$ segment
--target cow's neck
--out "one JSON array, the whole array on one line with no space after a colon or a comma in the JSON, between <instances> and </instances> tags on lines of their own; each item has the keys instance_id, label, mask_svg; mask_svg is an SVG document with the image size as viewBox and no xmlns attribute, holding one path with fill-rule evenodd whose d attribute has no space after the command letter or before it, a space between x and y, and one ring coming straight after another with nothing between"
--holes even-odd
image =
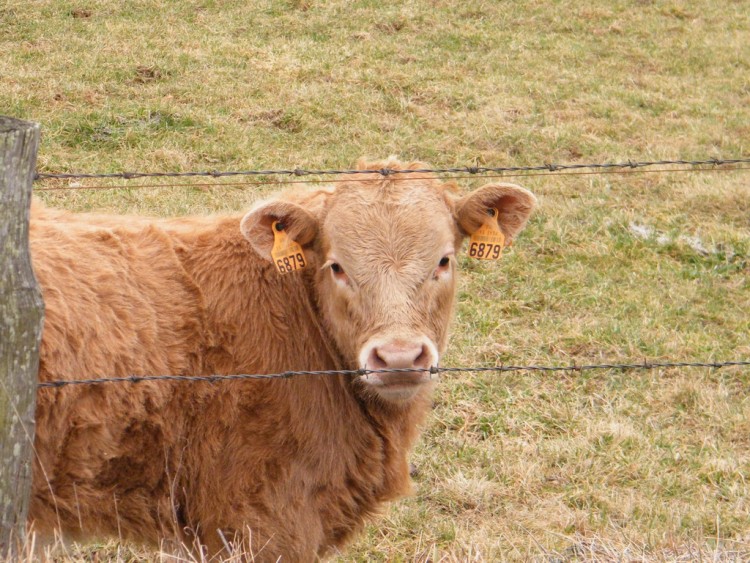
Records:
<instances>
[{"instance_id":1,"label":"cow's neck","mask_svg":"<svg viewBox=\"0 0 750 563\"><path fill-rule=\"evenodd\" d=\"M204 370L227 374L242 372L272 373L288 371L336 369L340 363L326 336L316 324L314 308L300 272L283 276L277 273L270 263L258 256L239 231L240 216L215 220L211 227L197 232L176 232L179 243L176 250L186 270L197 286L202 297L207 330L204 345Z\"/></svg>"},{"instance_id":2,"label":"cow's neck","mask_svg":"<svg viewBox=\"0 0 750 563\"><path fill-rule=\"evenodd\" d=\"M353 367L343 361L321 319L315 294L313 272L300 272L283 276L277 273L271 264L257 255L240 233L238 217L217 221L211 231L183 236L184 250L178 252L188 272L195 281L203 297L210 337L206 343L204 371L215 373L273 373L302 370L327 370ZM395 407L362 395L350 376L303 376L270 382L275 385L283 385L285 390L279 397L285 397L289 411L307 421L296 429L300 440L326 440L318 452L326 452L332 456L330 460L317 460L331 467L345 463L364 463L372 460L373 450L381 451L382 484L370 500L376 502L406 494L409 486L407 454L417 437L419 426L429 409L430 399L428 393L405 406ZM340 460L341 452L330 448L330 443L344 443L358 460ZM328 434L310 429L326 426Z\"/></svg>"}]
</instances>

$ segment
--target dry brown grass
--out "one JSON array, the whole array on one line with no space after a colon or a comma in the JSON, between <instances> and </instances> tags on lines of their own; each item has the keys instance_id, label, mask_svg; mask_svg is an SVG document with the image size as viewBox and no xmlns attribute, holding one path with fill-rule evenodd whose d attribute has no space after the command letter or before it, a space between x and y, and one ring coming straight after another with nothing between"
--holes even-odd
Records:
<instances>
[{"instance_id":1,"label":"dry brown grass","mask_svg":"<svg viewBox=\"0 0 750 563\"><path fill-rule=\"evenodd\" d=\"M288 2L141 1L128 3L9 0L0 9L0 105L2 112L42 122L44 133L39 168L50 171L185 170L348 166L362 155L425 160L436 166L736 156L750 155L750 11L745 1L488 2L455 0ZM436 397L436 406L413 460L418 469L414 496L389 508L339 560L457 561L737 561L750 559L750 512L747 477L750 472L750 372L739 368L560 374L457 375L444 378ZM452 347L444 365L560 364L641 359L709 360L750 357L750 177L747 172L542 177L515 179L540 195L540 209L513 251L499 264L477 264L465 259ZM45 200L66 208L167 215L240 209L268 189L194 188L45 193ZM160 555L109 544L67 552L64 561L157 559Z\"/></svg>"}]
</instances>

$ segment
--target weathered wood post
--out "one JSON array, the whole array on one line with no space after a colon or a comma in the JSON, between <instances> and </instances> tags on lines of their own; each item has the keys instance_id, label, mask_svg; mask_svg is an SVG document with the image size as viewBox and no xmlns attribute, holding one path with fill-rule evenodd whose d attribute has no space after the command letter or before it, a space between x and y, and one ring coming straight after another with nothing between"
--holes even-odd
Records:
<instances>
[{"instance_id":1,"label":"weathered wood post","mask_svg":"<svg viewBox=\"0 0 750 563\"><path fill-rule=\"evenodd\" d=\"M38 124L0 116L0 556L12 560L23 545L30 490L35 421L34 416L40 344L43 318L43 302L31 265L29 249L29 212L40 130Z\"/></svg>"}]
</instances>

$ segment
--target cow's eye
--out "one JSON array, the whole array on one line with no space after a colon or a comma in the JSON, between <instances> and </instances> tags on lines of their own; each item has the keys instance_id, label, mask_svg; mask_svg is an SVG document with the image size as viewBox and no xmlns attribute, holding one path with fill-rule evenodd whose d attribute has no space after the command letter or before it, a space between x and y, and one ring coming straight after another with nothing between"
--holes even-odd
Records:
<instances>
[{"instance_id":1,"label":"cow's eye","mask_svg":"<svg viewBox=\"0 0 750 563\"><path fill-rule=\"evenodd\" d=\"M331 262L329 265L334 279L340 282L349 284L349 279L347 275L344 270L339 263L335 262Z\"/></svg>"},{"instance_id":2,"label":"cow's eye","mask_svg":"<svg viewBox=\"0 0 750 563\"><path fill-rule=\"evenodd\" d=\"M435 269L434 276L435 279L439 279L443 275L447 273L450 269L450 255L446 255L440 260L437 268Z\"/></svg>"}]
</instances>

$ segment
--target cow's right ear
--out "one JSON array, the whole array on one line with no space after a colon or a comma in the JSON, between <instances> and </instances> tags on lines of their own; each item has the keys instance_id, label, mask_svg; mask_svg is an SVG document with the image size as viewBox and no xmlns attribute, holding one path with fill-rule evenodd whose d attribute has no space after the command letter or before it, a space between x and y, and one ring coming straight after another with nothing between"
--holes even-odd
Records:
<instances>
[{"instance_id":1,"label":"cow's right ear","mask_svg":"<svg viewBox=\"0 0 750 563\"><path fill-rule=\"evenodd\" d=\"M475 233L486 220L488 210L496 210L498 226L510 241L523 229L537 201L534 195L529 191L517 185L505 183L491 183L483 186L458 200L456 206L456 211L458 222L463 234L468 235Z\"/></svg>"},{"instance_id":2,"label":"cow's right ear","mask_svg":"<svg viewBox=\"0 0 750 563\"><path fill-rule=\"evenodd\" d=\"M298 204L286 201L276 201L262 202L245 215L240 224L240 230L259 255L268 260L272 260L271 252L274 243L273 224L277 220L283 227L289 237L303 247L312 243L317 235L318 227L315 217Z\"/></svg>"}]
</instances>

